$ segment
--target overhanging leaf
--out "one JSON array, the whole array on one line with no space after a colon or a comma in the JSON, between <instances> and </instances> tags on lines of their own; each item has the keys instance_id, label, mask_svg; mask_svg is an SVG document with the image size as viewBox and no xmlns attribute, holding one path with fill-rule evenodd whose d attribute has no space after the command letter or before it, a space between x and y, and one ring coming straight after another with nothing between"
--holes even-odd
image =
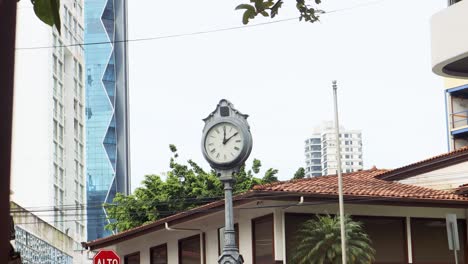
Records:
<instances>
[{"instance_id":1,"label":"overhanging leaf","mask_svg":"<svg viewBox=\"0 0 468 264\"><path fill-rule=\"evenodd\" d=\"M271 6L271 17L273 18L278 14L279 10L282 6L284 1L280 0L274 4L272 8Z\"/></svg>"},{"instance_id":2,"label":"overhanging leaf","mask_svg":"<svg viewBox=\"0 0 468 264\"><path fill-rule=\"evenodd\" d=\"M236 10L240 10L244 9L249 10L252 12L255 12L255 7L251 5L247 4L242 4L238 5L235 9Z\"/></svg>"},{"instance_id":3,"label":"overhanging leaf","mask_svg":"<svg viewBox=\"0 0 468 264\"><path fill-rule=\"evenodd\" d=\"M243 19L242 21L244 25L248 24L249 20L251 16L251 12L248 10L246 10L243 15Z\"/></svg>"},{"instance_id":4,"label":"overhanging leaf","mask_svg":"<svg viewBox=\"0 0 468 264\"><path fill-rule=\"evenodd\" d=\"M61 30L61 26L59 10L60 6L60 0L31 0L32 3L34 7L33 8L35 13L38 18L46 24L50 26L55 26L60 34Z\"/></svg>"}]
</instances>

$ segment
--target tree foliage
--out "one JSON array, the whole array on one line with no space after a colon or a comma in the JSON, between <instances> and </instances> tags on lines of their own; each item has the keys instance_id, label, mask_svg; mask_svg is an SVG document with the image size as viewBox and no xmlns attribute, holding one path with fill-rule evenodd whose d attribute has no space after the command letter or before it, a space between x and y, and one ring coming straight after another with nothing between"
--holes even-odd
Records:
<instances>
[{"instance_id":1,"label":"tree foliage","mask_svg":"<svg viewBox=\"0 0 468 264\"><path fill-rule=\"evenodd\" d=\"M32 5L33 3L33 8L35 13L38 18L46 24L50 26L55 26L60 34L61 31L60 12L59 13L60 7L60 0L31 0Z\"/></svg>"},{"instance_id":2,"label":"tree foliage","mask_svg":"<svg viewBox=\"0 0 468 264\"><path fill-rule=\"evenodd\" d=\"M132 195L126 196L118 193L111 204L104 204L107 211L109 218L113 220L105 227L109 230L117 230L122 231L148 223L152 222L160 218L169 216L173 214L223 198L224 194L223 185L213 170L207 172L191 159L186 162L189 164L182 164L177 161L178 155L176 146L170 145L169 147L172 154L169 165L170 169L166 174L164 181L159 175L146 175L142 183L142 187L136 189ZM261 168L261 161L254 158L251 169L242 167L236 177L236 183L234 186L234 193L241 193L251 189L254 185L274 182L278 180L276 176L278 170L269 168L266 172L263 178L256 177Z\"/></svg>"},{"instance_id":3,"label":"tree foliage","mask_svg":"<svg viewBox=\"0 0 468 264\"><path fill-rule=\"evenodd\" d=\"M305 169L302 167L300 167L295 173L293 177L293 179L301 179L305 178Z\"/></svg>"},{"instance_id":4,"label":"tree foliage","mask_svg":"<svg viewBox=\"0 0 468 264\"><path fill-rule=\"evenodd\" d=\"M248 24L250 20L255 18L256 16L261 15L267 17L273 18L277 16L284 3L284 0L250 0L250 4L241 4L236 7L236 10L244 10L242 20L243 24ZM296 8L300 14L299 19L301 21L309 22L313 23L319 20L320 15L325 12L310 5L312 1L317 5L321 3L321 0L296 0Z\"/></svg>"},{"instance_id":5,"label":"tree foliage","mask_svg":"<svg viewBox=\"0 0 468 264\"><path fill-rule=\"evenodd\" d=\"M317 218L305 222L299 230L296 237L297 245L293 259L295 264L326 264L341 263L342 254L341 249L341 241L340 220L339 216L327 216L317 216ZM364 231L360 222L353 221L349 216L345 216L345 224L347 247L347 262L351 264L369 264L374 261L375 251L372 247L370 238Z\"/></svg>"},{"instance_id":6,"label":"tree foliage","mask_svg":"<svg viewBox=\"0 0 468 264\"><path fill-rule=\"evenodd\" d=\"M243 24L248 24L250 20L255 18L256 16L261 15L267 17L273 18L277 16L284 3L284 0L250 0L249 4L245 3L239 5L234 9L239 10L244 10L242 18ZM42 21L46 24L51 26L55 25L58 31L61 32L60 11L60 0L31 0L35 14ZM316 5L320 4L322 0L296 0L296 8L299 13L299 20L312 23L318 21L323 11L311 5L311 1Z\"/></svg>"}]
</instances>

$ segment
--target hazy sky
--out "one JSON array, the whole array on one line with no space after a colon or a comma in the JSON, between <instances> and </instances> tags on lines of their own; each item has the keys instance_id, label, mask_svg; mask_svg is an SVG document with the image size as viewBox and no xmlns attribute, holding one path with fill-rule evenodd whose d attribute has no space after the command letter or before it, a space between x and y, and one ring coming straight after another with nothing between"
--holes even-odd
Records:
<instances>
[{"instance_id":1,"label":"hazy sky","mask_svg":"<svg viewBox=\"0 0 468 264\"><path fill-rule=\"evenodd\" d=\"M138 187L145 174L157 174L168 170L170 154L168 144L176 144L179 149L181 162L191 158L206 168L209 168L201 154L200 144L204 118L222 98L228 99L241 111L248 114L254 141L252 156L261 160L265 168L272 167L279 169L279 179L289 179L299 166L304 166L304 141L323 120L332 119L333 109L331 81L337 78L339 86L340 122L346 128L363 130L364 168L375 165L380 168L394 168L447 151L442 79L431 72L430 59L430 16L446 6L446 0L339 0L323 0L321 7L327 11L342 10L323 16L320 23L308 24L296 20L208 34L130 43L130 91L132 186ZM233 10L242 0L221 0L137 1L129 1L129 29L130 39L169 35L241 26L242 12ZM285 7L280 12L279 20L297 16L293 0L285 0ZM271 21L259 17L252 24Z\"/></svg>"}]
</instances>

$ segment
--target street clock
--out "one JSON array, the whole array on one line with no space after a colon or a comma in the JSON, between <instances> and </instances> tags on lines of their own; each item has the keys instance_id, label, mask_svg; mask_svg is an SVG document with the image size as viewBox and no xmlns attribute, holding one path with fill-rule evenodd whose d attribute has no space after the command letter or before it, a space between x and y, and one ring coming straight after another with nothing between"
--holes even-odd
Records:
<instances>
[{"instance_id":1,"label":"street clock","mask_svg":"<svg viewBox=\"0 0 468 264\"><path fill-rule=\"evenodd\" d=\"M234 172L243 165L251 153L252 147L252 138L249 125L247 121L248 116L237 111L229 101L222 99L219 103L216 108L207 118L203 119L205 126L203 130L202 142L202 152L205 158L214 170L221 171L225 170Z\"/></svg>"},{"instance_id":2,"label":"street clock","mask_svg":"<svg viewBox=\"0 0 468 264\"><path fill-rule=\"evenodd\" d=\"M251 152L252 148L252 138L249 125L247 121L248 116L237 111L229 101L222 99L218 104L216 108L207 118L203 119L205 123L203 130L201 146L203 155L223 183L225 195L225 212L224 245L222 253L218 260L218 264L243 264L243 258L238 249L236 243L236 236L234 226L233 197L234 174L238 172L240 167L244 164Z\"/></svg>"}]
</instances>

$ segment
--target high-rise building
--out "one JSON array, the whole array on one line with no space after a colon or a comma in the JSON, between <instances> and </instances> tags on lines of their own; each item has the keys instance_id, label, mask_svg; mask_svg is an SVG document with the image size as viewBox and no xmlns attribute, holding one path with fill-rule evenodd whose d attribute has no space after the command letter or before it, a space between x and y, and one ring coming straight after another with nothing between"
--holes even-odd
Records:
<instances>
[{"instance_id":1,"label":"high-rise building","mask_svg":"<svg viewBox=\"0 0 468 264\"><path fill-rule=\"evenodd\" d=\"M431 20L432 64L432 71L438 75L445 77L445 96L447 131L447 141L449 150L455 150L468 145L468 80L466 80L468 76L468 36L466 32L468 28L468 20L465 18L468 11L468 0L448 0L448 7L434 14Z\"/></svg>"},{"instance_id":2,"label":"high-rise building","mask_svg":"<svg viewBox=\"0 0 468 264\"><path fill-rule=\"evenodd\" d=\"M38 20L29 1L21 1L19 5L17 24L17 47L15 69L15 86L12 152L12 200L73 238L79 247L79 242L86 240L85 203L86 183L84 171L85 165L84 143L85 139L84 98L84 52L82 46L76 44L83 43L84 30L83 21L83 4L81 0L60 1L61 35L56 29L46 25ZM39 49L25 49L25 48L43 47Z\"/></svg>"},{"instance_id":3,"label":"high-rise building","mask_svg":"<svg viewBox=\"0 0 468 264\"><path fill-rule=\"evenodd\" d=\"M102 204L112 202L117 192L129 195L130 189L128 123L128 83L127 60L127 27L126 0L85 0L85 43L101 43L85 46L86 68L86 138L87 175L88 229L88 241L104 237L111 233L103 228L108 223L107 216Z\"/></svg>"},{"instance_id":4,"label":"high-rise building","mask_svg":"<svg viewBox=\"0 0 468 264\"><path fill-rule=\"evenodd\" d=\"M333 122L324 122L321 127L317 127L311 137L305 140L305 150L306 164L305 171L307 177L311 177L336 174L337 169L336 144L336 137ZM341 159L342 167L342 172L347 173L357 171L363 169L362 144L362 133L358 130L347 130L340 126Z\"/></svg>"}]
</instances>

